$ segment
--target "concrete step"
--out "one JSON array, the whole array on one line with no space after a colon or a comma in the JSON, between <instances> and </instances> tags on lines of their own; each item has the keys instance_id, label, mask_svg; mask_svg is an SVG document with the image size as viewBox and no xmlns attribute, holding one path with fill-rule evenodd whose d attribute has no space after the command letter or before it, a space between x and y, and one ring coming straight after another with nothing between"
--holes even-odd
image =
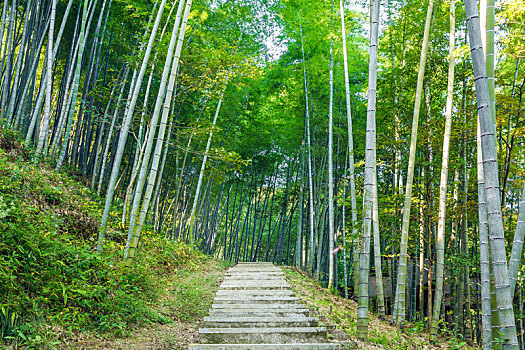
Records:
<instances>
[{"instance_id":1,"label":"concrete step","mask_svg":"<svg viewBox=\"0 0 525 350\"><path fill-rule=\"evenodd\" d=\"M244 282L240 281L235 283L230 281L221 283L220 289L226 290L227 289L239 290L256 289L262 289L273 290L286 289L290 288L289 284L280 282L279 283L263 282L255 283L257 282Z\"/></svg>"},{"instance_id":2,"label":"concrete step","mask_svg":"<svg viewBox=\"0 0 525 350\"><path fill-rule=\"evenodd\" d=\"M258 327L262 328L267 327L316 327L318 324L318 319L315 317L297 316L295 317L204 317L204 324L206 328L237 328Z\"/></svg>"},{"instance_id":3,"label":"concrete step","mask_svg":"<svg viewBox=\"0 0 525 350\"><path fill-rule=\"evenodd\" d=\"M280 279L285 280L284 275L266 273L264 274L246 274L242 273L244 274L230 274L226 275L224 279L237 279L248 280L273 279Z\"/></svg>"},{"instance_id":4,"label":"concrete step","mask_svg":"<svg viewBox=\"0 0 525 350\"><path fill-rule=\"evenodd\" d=\"M234 304L236 303L221 304L217 303L211 305L211 309L246 309L246 308L254 310L264 311L270 309L280 310L283 309L299 309L304 308L304 305L292 303L286 304L274 303L270 304L254 303L240 303Z\"/></svg>"},{"instance_id":5,"label":"concrete step","mask_svg":"<svg viewBox=\"0 0 525 350\"><path fill-rule=\"evenodd\" d=\"M281 269L270 263L240 263L228 271L216 295L214 302L209 311L209 316L204 319L204 328L199 329L201 345L190 345L189 349L260 350L310 350L339 349L338 344L327 343L326 327L318 327L318 318L309 316L310 310L304 307L292 291Z\"/></svg>"},{"instance_id":6,"label":"concrete step","mask_svg":"<svg viewBox=\"0 0 525 350\"><path fill-rule=\"evenodd\" d=\"M276 269L262 269L264 270L258 269L239 269L235 270L231 270L227 271L227 274L258 274L262 275L267 274L273 274L282 275L279 273L283 271Z\"/></svg>"},{"instance_id":7,"label":"concrete step","mask_svg":"<svg viewBox=\"0 0 525 350\"><path fill-rule=\"evenodd\" d=\"M248 278L233 276L229 277L225 277L223 281L223 283L234 283L238 282L247 283L287 283L285 279L283 277L275 276L270 277L266 276L259 276L256 278L257 276L255 276Z\"/></svg>"},{"instance_id":8,"label":"concrete step","mask_svg":"<svg viewBox=\"0 0 525 350\"><path fill-rule=\"evenodd\" d=\"M240 268L248 266L264 267L267 266L276 267L273 263L269 262L241 262L231 268Z\"/></svg>"},{"instance_id":9,"label":"concrete step","mask_svg":"<svg viewBox=\"0 0 525 350\"><path fill-rule=\"evenodd\" d=\"M305 343L301 344L193 344L189 346L189 350L334 350L340 348L338 344L322 343Z\"/></svg>"},{"instance_id":10,"label":"concrete step","mask_svg":"<svg viewBox=\"0 0 525 350\"><path fill-rule=\"evenodd\" d=\"M233 277L227 277L223 279L223 283L271 283L282 284L286 283L286 280L282 277L270 277L262 276L258 278L254 277L246 278L240 278L236 276L231 276Z\"/></svg>"},{"instance_id":11,"label":"concrete step","mask_svg":"<svg viewBox=\"0 0 525 350\"><path fill-rule=\"evenodd\" d=\"M326 328L322 327L280 327L276 328L203 328L199 329L200 339L202 343L209 344L255 344L282 343L313 343L311 342L321 343L326 340Z\"/></svg>"},{"instance_id":12,"label":"concrete step","mask_svg":"<svg viewBox=\"0 0 525 350\"><path fill-rule=\"evenodd\" d=\"M296 303L300 301L300 299L296 297L288 296L235 296L232 295L228 296L218 296L214 298L214 303L219 304L251 304L255 303L262 304L262 303L266 304L277 303L281 304Z\"/></svg>"},{"instance_id":13,"label":"concrete step","mask_svg":"<svg viewBox=\"0 0 525 350\"><path fill-rule=\"evenodd\" d=\"M247 268L235 269L233 268L226 271L226 274L233 273L258 273L262 274L266 273L284 275L284 273L281 269L277 268L267 268L261 269L251 268Z\"/></svg>"},{"instance_id":14,"label":"concrete step","mask_svg":"<svg viewBox=\"0 0 525 350\"><path fill-rule=\"evenodd\" d=\"M277 271L256 272L242 271L231 271L226 273L226 277L235 276L245 277L260 276L270 276L285 277L284 273Z\"/></svg>"},{"instance_id":15,"label":"concrete step","mask_svg":"<svg viewBox=\"0 0 525 350\"><path fill-rule=\"evenodd\" d=\"M252 272L256 273L273 272L281 272L283 271L279 268L272 266L259 267L255 266L246 266L244 267L234 267L229 269L228 272Z\"/></svg>"},{"instance_id":16,"label":"concrete step","mask_svg":"<svg viewBox=\"0 0 525 350\"><path fill-rule=\"evenodd\" d=\"M295 296L295 293L288 289L272 290L259 289L245 290L223 290L219 289L216 294L216 296L230 296L247 297L270 296Z\"/></svg>"},{"instance_id":17,"label":"concrete step","mask_svg":"<svg viewBox=\"0 0 525 350\"><path fill-rule=\"evenodd\" d=\"M298 309L275 309L255 310L250 308L246 308L242 309L210 309L209 314L210 317L298 317L305 316L309 314L310 310L304 308Z\"/></svg>"},{"instance_id":18,"label":"concrete step","mask_svg":"<svg viewBox=\"0 0 525 350\"><path fill-rule=\"evenodd\" d=\"M271 269L231 269L226 272L226 274L267 274L284 275L284 272L281 271L283 270L270 268Z\"/></svg>"},{"instance_id":19,"label":"concrete step","mask_svg":"<svg viewBox=\"0 0 525 350\"><path fill-rule=\"evenodd\" d=\"M269 279L273 280L277 279L286 280L284 276L283 275L273 274L229 274L224 277L224 280L232 279L247 280L265 280Z\"/></svg>"}]
</instances>

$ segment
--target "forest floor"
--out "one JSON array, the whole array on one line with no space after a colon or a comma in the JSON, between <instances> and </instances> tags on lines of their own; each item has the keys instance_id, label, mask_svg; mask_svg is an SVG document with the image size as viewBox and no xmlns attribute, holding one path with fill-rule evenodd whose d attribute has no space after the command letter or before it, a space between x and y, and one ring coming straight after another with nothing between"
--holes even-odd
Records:
<instances>
[{"instance_id":1,"label":"forest floor","mask_svg":"<svg viewBox=\"0 0 525 350\"><path fill-rule=\"evenodd\" d=\"M95 349L99 350L119 349L126 350L139 349L150 350L187 349L189 344L198 342L198 329L202 320L213 300L214 295L228 265L223 262L210 259L197 266L183 268L178 274L167 276L158 281L164 292L157 303L150 305L153 310L164 315L170 321L165 324L153 323L148 326L131 331L125 338L115 338L108 334L104 336L89 334L83 334L71 342L61 344L57 349ZM313 312L320 320L320 325L327 327L330 339L338 341L348 349L390 349L394 350L475 349L458 340L441 338L438 344L432 346L428 339L428 333L423 332L416 326L406 328L402 331L395 327L389 325L388 320L383 321L372 315L370 321L370 337L368 342L358 341L355 335L357 308L356 302L335 295L301 271L291 267L283 267L287 279L296 294Z\"/></svg>"},{"instance_id":2,"label":"forest floor","mask_svg":"<svg viewBox=\"0 0 525 350\"><path fill-rule=\"evenodd\" d=\"M358 340L355 334L357 321L357 303L351 299L347 299L330 293L328 289L322 287L313 279L300 270L292 267L283 267L287 279L295 293L309 308L314 310L315 315L320 319L320 325L327 327L329 338L339 342L349 349L364 349L419 350L442 349L477 349L466 345L463 341L452 338L447 339L440 337L436 345L430 344L429 334L423 331L421 325L415 324L406 327L402 330L389 324L389 319L382 320L370 313L369 334L369 340L365 342Z\"/></svg>"}]
</instances>

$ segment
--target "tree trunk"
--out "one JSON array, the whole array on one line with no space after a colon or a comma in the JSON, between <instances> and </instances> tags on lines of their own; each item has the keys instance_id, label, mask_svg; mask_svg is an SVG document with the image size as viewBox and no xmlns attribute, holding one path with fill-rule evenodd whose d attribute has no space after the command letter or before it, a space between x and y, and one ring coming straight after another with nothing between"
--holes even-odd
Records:
<instances>
[{"instance_id":1,"label":"tree trunk","mask_svg":"<svg viewBox=\"0 0 525 350\"><path fill-rule=\"evenodd\" d=\"M176 37L178 29L180 24L180 32L178 36L178 40L174 56L171 42L168 55L166 59L167 67L169 72L169 64L172 60L171 71L164 101L163 111L159 129L158 138L156 146L146 189L138 222L133 232L128 235L128 240L124 257L127 267L131 262L137 249L141 231L147 215L155 183L162 152L164 137L170 110L182 50L188 18L191 10L192 0L187 0L182 23L178 23L180 20L180 16L178 16L172 33L172 37ZM182 11L182 5L179 11ZM181 1L181 4L185 2Z\"/></svg>"},{"instance_id":2,"label":"tree trunk","mask_svg":"<svg viewBox=\"0 0 525 350\"><path fill-rule=\"evenodd\" d=\"M450 149L450 144L452 120L453 94L454 90L455 50L455 0L450 0L450 17L449 54L449 62L446 106L442 164L440 182L439 211L438 218L438 227L436 243L436 282L434 302L433 313L431 320L431 341L436 343L443 293L444 267L445 233L446 217L447 186L448 184L448 169Z\"/></svg>"},{"instance_id":3,"label":"tree trunk","mask_svg":"<svg viewBox=\"0 0 525 350\"><path fill-rule=\"evenodd\" d=\"M405 195L405 200L403 210L403 220L401 234L400 252L397 281L396 296L395 295L397 308L393 322L401 324L405 319L406 297L405 293L407 262L408 232L409 228L412 190L416 153L418 126L422 90L425 71L426 58L428 47L430 30L434 1L430 0L428 6L421 52L416 90L414 109L413 115L412 128L406 186Z\"/></svg>"},{"instance_id":4,"label":"tree trunk","mask_svg":"<svg viewBox=\"0 0 525 350\"><path fill-rule=\"evenodd\" d=\"M381 320L384 319L385 313L384 291L383 282L382 264L381 255L381 247L379 223L378 195L377 174L377 167L374 167L372 197L372 216L373 228L374 250L374 260L376 281L376 285L378 308L378 315Z\"/></svg>"},{"instance_id":5,"label":"tree trunk","mask_svg":"<svg viewBox=\"0 0 525 350\"><path fill-rule=\"evenodd\" d=\"M311 274L313 274L314 265L315 249L314 213L314 204L313 199L314 193L312 163L312 153L311 148L312 148L310 132L310 118L308 93L308 85L306 67L304 48L303 40L302 27L300 29L303 68L305 99L305 110L306 124L305 124L307 139L306 137L307 145L308 180L309 192L308 190L309 202L308 208L309 216L309 245L307 263L307 271Z\"/></svg>"},{"instance_id":6,"label":"tree trunk","mask_svg":"<svg viewBox=\"0 0 525 350\"><path fill-rule=\"evenodd\" d=\"M512 303L509 274L507 266L503 224L501 214L501 203L500 199L494 126L490 104L489 88L487 84L485 60L482 48L478 13L476 1L470 0L465 0L465 6L473 66L479 119L481 134L481 139L483 170L487 200L487 212L490 242L490 251L494 273L496 296L500 326L500 330L502 334L504 349L518 349L515 320Z\"/></svg>"},{"instance_id":7,"label":"tree trunk","mask_svg":"<svg viewBox=\"0 0 525 350\"><path fill-rule=\"evenodd\" d=\"M515 231L509 265L509 271L511 287L511 293L512 299L514 298L519 267L520 267L523 248L523 243L525 232L525 185L524 187L519 204L519 211L518 218L516 226Z\"/></svg>"},{"instance_id":8,"label":"tree trunk","mask_svg":"<svg viewBox=\"0 0 525 350\"><path fill-rule=\"evenodd\" d=\"M332 288L334 285L334 255L335 257L334 248L334 191L333 168L333 96L334 92L333 79L333 41L331 38L330 45L330 54L329 93L328 143L328 232L328 236L329 244L328 242L329 257L328 280L328 289ZM333 2L332 4L332 23L333 21Z\"/></svg>"},{"instance_id":9,"label":"tree trunk","mask_svg":"<svg viewBox=\"0 0 525 350\"><path fill-rule=\"evenodd\" d=\"M106 232L106 228L109 217L109 213L111 209L112 203L121 163L124 152L131 121L139 94L142 82L149 60L155 38L162 16L166 2L166 0L162 0L156 18L146 49L140 70L135 83L131 90L133 91L127 112L124 119L119 138L117 151L114 158L111 176L107 191L104 211L99 231L97 246L97 251L102 251Z\"/></svg>"},{"instance_id":10,"label":"tree trunk","mask_svg":"<svg viewBox=\"0 0 525 350\"><path fill-rule=\"evenodd\" d=\"M47 51L48 56L47 61L46 90L46 95L45 108L43 120L42 131L41 129L39 140L35 154L35 161L39 157L44 147L44 143L46 140L48 133L50 116L51 112L51 99L53 88L52 81L53 83L52 73L52 69L54 60L53 49L53 40L55 21L56 8L57 4L57 0L51 0L52 4L51 13L48 36Z\"/></svg>"},{"instance_id":11,"label":"tree trunk","mask_svg":"<svg viewBox=\"0 0 525 350\"><path fill-rule=\"evenodd\" d=\"M372 227L373 213L374 170L376 166L375 152L376 146L376 120L375 122L378 48L379 16L379 8L380 4L379 0L373 0L371 12L370 39L369 66L368 91L367 123L366 132L365 167L364 189L363 200L364 204L363 217L363 232L361 238L361 244L359 264L358 295L357 330L357 338L364 339L368 338L369 310L369 280L370 258L370 239Z\"/></svg>"}]
</instances>

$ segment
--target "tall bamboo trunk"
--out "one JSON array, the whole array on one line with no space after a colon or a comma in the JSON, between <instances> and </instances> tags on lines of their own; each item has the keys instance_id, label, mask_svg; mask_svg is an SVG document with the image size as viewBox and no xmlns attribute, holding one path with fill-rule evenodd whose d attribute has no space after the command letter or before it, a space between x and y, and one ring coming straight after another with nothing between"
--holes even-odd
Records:
<instances>
[{"instance_id":1,"label":"tall bamboo trunk","mask_svg":"<svg viewBox=\"0 0 525 350\"><path fill-rule=\"evenodd\" d=\"M82 68L82 62L85 46L85 35L88 12L88 0L84 0L83 7L83 11L80 34L78 44L79 49L78 52L72 91L72 100L73 102L68 112L66 112L66 129L64 133L64 138L56 167L56 169L60 169L65 159L67 149L69 141L71 128L73 121L73 116L75 112L75 108L80 81L80 77Z\"/></svg>"},{"instance_id":2,"label":"tall bamboo trunk","mask_svg":"<svg viewBox=\"0 0 525 350\"><path fill-rule=\"evenodd\" d=\"M490 104L490 100L484 54L482 49L478 10L476 2L472 0L465 0L465 6L473 66L479 119L481 134L481 140L483 171L485 183L490 244L490 252L494 276L498 313L504 349L518 349L518 345L514 313L512 303L509 273L507 266L503 224L501 214L501 202L500 198L495 137L495 132Z\"/></svg>"},{"instance_id":3,"label":"tall bamboo trunk","mask_svg":"<svg viewBox=\"0 0 525 350\"><path fill-rule=\"evenodd\" d=\"M380 319L383 319L385 315L385 303L384 298L383 275L382 270L381 247L379 220L378 196L377 167L374 167L372 194L372 213L373 231L374 253L374 259L376 282L376 288L378 311L378 315Z\"/></svg>"},{"instance_id":4,"label":"tall bamboo trunk","mask_svg":"<svg viewBox=\"0 0 525 350\"><path fill-rule=\"evenodd\" d=\"M406 298L406 282L408 235L409 228L413 181L415 164L418 126L422 91L425 72L426 57L428 49L430 30L434 1L430 0L428 6L421 52L416 90L413 116L411 137L405 196L405 200L403 208L403 219L401 233L400 253L397 280L397 285L395 297L397 306L393 320L393 322L401 324L405 320Z\"/></svg>"},{"instance_id":5,"label":"tall bamboo trunk","mask_svg":"<svg viewBox=\"0 0 525 350\"><path fill-rule=\"evenodd\" d=\"M97 246L97 251L102 251L106 232L107 221L108 221L111 208L119 171L124 152L128 134L139 93L142 82L149 60L155 38L162 16L166 4L166 0L162 0L160 5L154 25L151 32L142 63L141 67L136 79L135 86L132 86L133 93L131 95L131 99L129 103L129 107L125 115L119 138L118 147L113 162L112 171L107 191L104 211L100 225Z\"/></svg>"},{"instance_id":6,"label":"tall bamboo trunk","mask_svg":"<svg viewBox=\"0 0 525 350\"><path fill-rule=\"evenodd\" d=\"M523 250L523 242L525 234L525 186L524 186L519 204L519 212L513 240L512 249L510 257L509 266L509 271L511 287L511 292L512 298L514 298L519 267L521 263L522 252Z\"/></svg>"},{"instance_id":7,"label":"tall bamboo trunk","mask_svg":"<svg viewBox=\"0 0 525 350\"><path fill-rule=\"evenodd\" d=\"M38 159L44 147L44 143L46 140L48 135L49 125L51 110L51 98L53 89L52 80L52 69L54 60L53 49L53 40L57 2L56 0L51 0L52 4L51 13L48 36L47 51L48 56L47 61L46 90L46 95L45 108L42 128L40 132L40 136L35 154L35 159Z\"/></svg>"},{"instance_id":8,"label":"tall bamboo trunk","mask_svg":"<svg viewBox=\"0 0 525 350\"><path fill-rule=\"evenodd\" d=\"M181 22L181 18L184 4L184 1L180 1L179 3L177 16L174 25L169 45L168 52L164 66L159 88L152 116L150 122L149 130L143 154L138 180L134 191L133 200L129 222L128 238L128 242L133 235L138 214L140 209L140 205L143 198L143 190L147 180L150 167L150 160L157 128L161 117L161 111L165 100L166 90L170 73L170 69L175 48L178 30ZM133 173L132 180L135 179L136 174ZM135 172L139 169L134 169Z\"/></svg>"},{"instance_id":9,"label":"tall bamboo trunk","mask_svg":"<svg viewBox=\"0 0 525 350\"><path fill-rule=\"evenodd\" d=\"M333 66L334 62L333 57L333 41L331 38L330 45L330 54L329 93L328 143L328 222L328 232L329 230L328 238L329 242L328 246L329 254L328 283L328 288L332 288L334 285L334 255L335 257L334 248L334 191L333 168L333 96L334 92L333 79ZM333 21L333 2L332 4L332 23Z\"/></svg>"},{"instance_id":10,"label":"tall bamboo trunk","mask_svg":"<svg viewBox=\"0 0 525 350\"><path fill-rule=\"evenodd\" d=\"M343 0L340 0L341 23L342 29L343 53L343 57L345 81L346 112L347 120L348 154L349 177L350 189L352 228L352 236L355 240L357 237L357 206L355 184L355 170L354 159L353 136L351 105L350 86L348 68L348 64L346 34ZM343 254L345 258L345 270L346 268L346 250Z\"/></svg>"},{"instance_id":11,"label":"tall bamboo trunk","mask_svg":"<svg viewBox=\"0 0 525 350\"><path fill-rule=\"evenodd\" d=\"M308 217L309 229L309 245L307 263L307 271L312 275L314 267L315 247L314 213L314 203L313 199L314 193L312 163L312 147L310 131L310 120L308 82L307 77L305 57L303 39L302 26L300 30L301 42L301 46L303 66L304 85L305 95L305 114L306 122L305 126L306 130L306 138L308 174L308 195L309 199L308 206L309 219Z\"/></svg>"},{"instance_id":12,"label":"tall bamboo trunk","mask_svg":"<svg viewBox=\"0 0 525 350\"><path fill-rule=\"evenodd\" d=\"M438 218L438 226L436 242L436 282L434 302L433 313L431 321L431 342L437 341L438 324L440 315L443 293L444 265L445 232L446 216L447 187L448 183L448 169L450 149L450 144L452 120L453 94L454 90L455 50L455 0L450 0L450 12L449 61L446 108L445 115L445 122L442 163L440 182L439 211Z\"/></svg>"},{"instance_id":13,"label":"tall bamboo trunk","mask_svg":"<svg viewBox=\"0 0 525 350\"><path fill-rule=\"evenodd\" d=\"M166 89L166 93L162 113L162 117L157 138L157 143L155 149L145 194L138 222L132 234L128 236L128 240L124 257L127 266L130 264L136 252L141 231L147 215L158 172L167 124L177 75L188 20L192 4L192 0L187 0L183 18L181 23L175 23L172 37L176 36L180 24L180 31L177 38L178 39L174 54L168 54L166 61L167 63L172 62L170 72L169 81ZM180 20L180 16L176 18ZM185 2L181 0L181 3ZM173 55L173 61L171 58Z\"/></svg>"},{"instance_id":14,"label":"tall bamboo trunk","mask_svg":"<svg viewBox=\"0 0 525 350\"><path fill-rule=\"evenodd\" d=\"M376 120L375 122L378 48L379 16L379 8L380 4L379 0L373 0L371 12L369 62L368 95L366 139L365 158L365 172L363 202L364 202L363 219L363 230L361 238L361 244L359 264L358 295L357 328L357 337L363 339L368 338L369 310L369 280L370 258L370 239L372 227L373 213L373 203L374 173L376 165Z\"/></svg>"},{"instance_id":15,"label":"tall bamboo trunk","mask_svg":"<svg viewBox=\"0 0 525 350\"><path fill-rule=\"evenodd\" d=\"M230 71L227 76L224 85L219 102L218 102L217 106L212 123L212 128L210 131L204 153L204 155L200 170L199 177L194 198L189 220L190 228L193 229L193 223L195 219L195 215L198 201L200 194L202 184L207 161L210 149L213 136L213 129L216 125L217 121L223 101L223 97L229 80Z\"/></svg>"}]
</instances>

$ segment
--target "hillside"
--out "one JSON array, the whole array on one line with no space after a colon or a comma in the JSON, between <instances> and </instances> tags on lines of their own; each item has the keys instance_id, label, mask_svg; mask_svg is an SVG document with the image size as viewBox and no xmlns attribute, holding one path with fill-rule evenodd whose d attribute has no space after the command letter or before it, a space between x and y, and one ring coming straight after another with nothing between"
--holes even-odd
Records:
<instances>
[{"instance_id":1,"label":"hillside","mask_svg":"<svg viewBox=\"0 0 525 350\"><path fill-rule=\"evenodd\" d=\"M167 241L150 231L143 237L141 255L133 267L125 269L122 263L123 235L114 221L110 230L110 238L103 254L94 253L94 249L102 207L96 194L64 172L57 172L44 163L33 164L31 152L22 147L13 134L0 131L0 343L2 347L43 349L48 348L81 349L110 348L103 339L134 338L140 333L148 336L137 343L130 339L123 342L136 345L130 348L145 348L138 344L167 344L165 348L172 348L170 344L188 343L187 337L209 307L218 278L227 265L210 258L182 243ZM147 331L154 324L157 328L165 328L169 337Z\"/></svg>"}]
</instances>

